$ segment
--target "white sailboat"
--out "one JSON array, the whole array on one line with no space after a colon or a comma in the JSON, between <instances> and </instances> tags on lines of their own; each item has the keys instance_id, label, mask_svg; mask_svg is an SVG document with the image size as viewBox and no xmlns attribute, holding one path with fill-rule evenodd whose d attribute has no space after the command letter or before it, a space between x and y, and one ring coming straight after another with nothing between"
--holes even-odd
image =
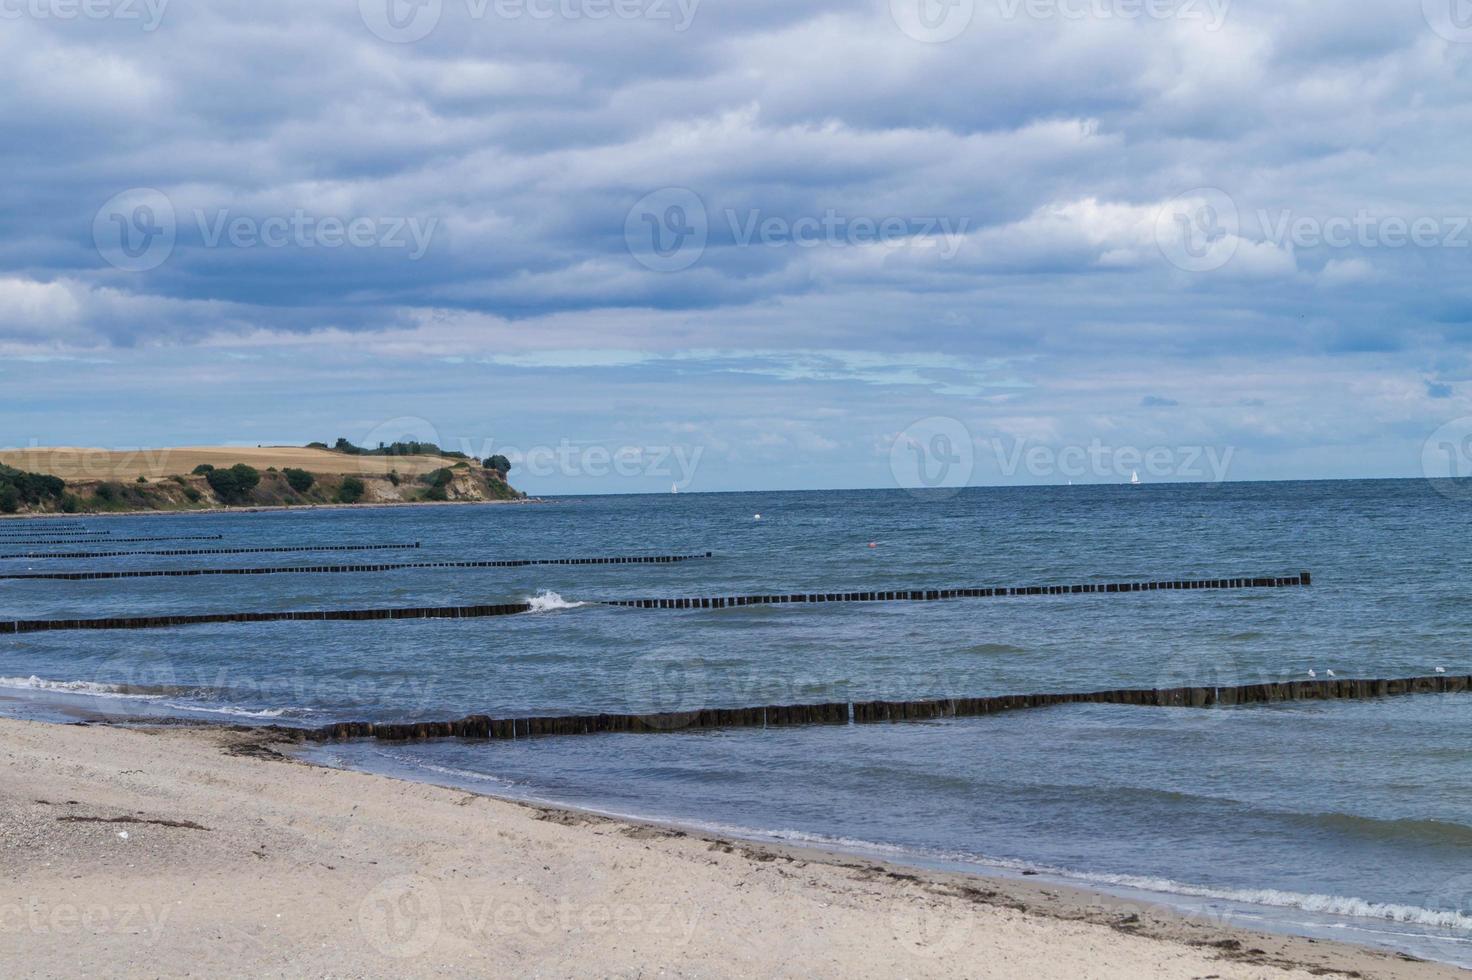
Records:
<instances>
[{"instance_id":1,"label":"white sailboat","mask_svg":"<svg viewBox=\"0 0 1472 980\"><path fill-rule=\"evenodd\" d=\"M678 494L678 487L677 483L672 483L671 492L673 494Z\"/></svg>"},{"instance_id":2,"label":"white sailboat","mask_svg":"<svg viewBox=\"0 0 1472 980\"><path fill-rule=\"evenodd\" d=\"M1139 485L1141 482L1137 470L1132 470L1130 482L1133 485Z\"/></svg>"}]
</instances>

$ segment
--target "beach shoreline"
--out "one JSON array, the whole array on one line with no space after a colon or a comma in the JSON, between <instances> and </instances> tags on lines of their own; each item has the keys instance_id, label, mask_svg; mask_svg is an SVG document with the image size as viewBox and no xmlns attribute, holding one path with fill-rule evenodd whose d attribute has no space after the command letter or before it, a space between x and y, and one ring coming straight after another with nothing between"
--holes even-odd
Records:
<instances>
[{"instance_id":1,"label":"beach shoreline","mask_svg":"<svg viewBox=\"0 0 1472 980\"><path fill-rule=\"evenodd\" d=\"M1303 977L1332 974L1388 978L1461 977L1463 970L1391 952L1314 939L1254 932L1069 885L921 869L815 847L767 843L316 765L297 758L295 746L269 730L220 726L137 728L0 720L0 959L13 977L85 973L129 976L230 975L421 976L491 972L556 975L786 975L1066 977Z\"/></svg>"}]
</instances>

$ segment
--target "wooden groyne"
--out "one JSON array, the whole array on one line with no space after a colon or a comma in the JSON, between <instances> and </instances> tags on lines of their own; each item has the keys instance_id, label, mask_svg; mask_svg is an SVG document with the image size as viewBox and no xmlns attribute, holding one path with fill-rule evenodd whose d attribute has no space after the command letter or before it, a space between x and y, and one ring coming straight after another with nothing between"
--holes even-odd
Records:
<instances>
[{"instance_id":1,"label":"wooden groyne","mask_svg":"<svg viewBox=\"0 0 1472 980\"><path fill-rule=\"evenodd\" d=\"M181 556L258 553L304 553L418 549L420 542L401 544L327 545L205 549L138 550L114 552L75 552L10 554L0 555L0 559L28 560L39 559L83 559L142 556Z\"/></svg>"},{"instance_id":2,"label":"wooden groyne","mask_svg":"<svg viewBox=\"0 0 1472 980\"><path fill-rule=\"evenodd\" d=\"M1199 580L1175 583L1118 583L1079 586L993 587L969 589L922 590L677 599L595 600L596 604L642 608L721 608L787 602L941 601L946 599L1093 593L1134 593L1174 588L1207 589L1308 586L1311 576L1306 572L1291 577ZM396 619L473 618L510 615L532 611L530 602L509 604L352 610L311 610L49 620L0 621L0 634L74 630L159 629L210 623L290 621L358 621ZM410 547L414 546L338 546L342 549ZM597 563L599 559L566 559L570 564Z\"/></svg>"},{"instance_id":3,"label":"wooden groyne","mask_svg":"<svg viewBox=\"0 0 1472 980\"><path fill-rule=\"evenodd\" d=\"M1056 595L1105 594L1208 589L1285 588L1311 585L1311 575L1308 571L1296 575L1281 577L1246 577L1187 580L1075 584L1069 585L1008 586L917 590L865 591L837 593L801 593L793 594L610 600L603 600L601 604L646 609L716 609L745 606L796 603L939 601L964 598L981 598Z\"/></svg>"},{"instance_id":4,"label":"wooden groyne","mask_svg":"<svg viewBox=\"0 0 1472 980\"><path fill-rule=\"evenodd\" d=\"M287 621L353 621L493 617L529 612L532 606L525 602L507 604L454 607L433 607L389 609L281 611L238 613L189 614L88 619L0 621L0 634L15 634L53 631L155 629L219 623L257 623Z\"/></svg>"},{"instance_id":5,"label":"wooden groyne","mask_svg":"<svg viewBox=\"0 0 1472 980\"><path fill-rule=\"evenodd\" d=\"M104 541L92 539L81 540L62 538L28 539L8 540L4 542L4 546L9 547L24 545L62 545L105 544L110 546L116 544L144 543L178 541L208 541L224 539L222 534L214 535L193 535L126 538L109 538Z\"/></svg>"},{"instance_id":6,"label":"wooden groyne","mask_svg":"<svg viewBox=\"0 0 1472 980\"><path fill-rule=\"evenodd\" d=\"M287 731L316 742L371 738L394 742L451 738L501 740L544 736L613 733L653 733L726 728L768 728L813 725L896 723L997 714L1011 711L1083 703L1190 708L1207 708L1317 700L1362 700L1417 694L1468 693L1472 688L1472 676L1440 674L1396 679L1339 679L1281 682L1222 687L1186 687L1162 689L1120 689L1078 693L1027 694L911 701L842 702L715 709L645 714L606 714L504 718L476 715L450 721L390 723L344 722L313 729Z\"/></svg>"},{"instance_id":7,"label":"wooden groyne","mask_svg":"<svg viewBox=\"0 0 1472 980\"><path fill-rule=\"evenodd\" d=\"M0 580L44 580L81 581L157 577L180 577L210 575L247 575L369 573L414 569L458 568L507 568L552 565L655 564L684 562L713 557L711 552L697 555L626 556L543 559L515 559L472 561L414 562L342 565L248 567L244 568L146 569L25 573L0 573Z\"/></svg>"},{"instance_id":8,"label":"wooden groyne","mask_svg":"<svg viewBox=\"0 0 1472 980\"><path fill-rule=\"evenodd\" d=\"M23 531L0 532L0 539L29 538L42 536L61 537L90 537L111 535L110 531L73 530L57 529L47 526L42 526Z\"/></svg>"}]
</instances>

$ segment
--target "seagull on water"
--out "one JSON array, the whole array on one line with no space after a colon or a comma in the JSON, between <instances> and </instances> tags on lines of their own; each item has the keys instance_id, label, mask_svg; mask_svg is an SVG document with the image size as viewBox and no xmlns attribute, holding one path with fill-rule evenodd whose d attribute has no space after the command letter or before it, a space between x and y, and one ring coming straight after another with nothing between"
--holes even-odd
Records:
<instances>
[{"instance_id":1,"label":"seagull on water","mask_svg":"<svg viewBox=\"0 0 1472 980\"><path fill-rule=\"evenodd\" d=\"M1444 667L1439 666L1435 668L1435 672L1439 674L1443 674L1447 672Z\"/></svg>"},{"instance_id":2,"label":"seagull on water","mask_svg":"<svg viewBox=\"0 0 1472 980\"><path fill-rule=\"evenodd\" d=\"M1326 669L1326 675L1329 677L1336 677L1335 672L1331 669Z\"/></svg>"},{"instance_id":3,"label":"seagull on water","mask_svg":"<svg viewBox=\"0 0 1472 980\"><path fill-rule=\"evenodd\" d=\"M1314 678L1318 676L1313 669L1308 669L1307 673L1310 678Z\"/></svg>"}]
</instances>

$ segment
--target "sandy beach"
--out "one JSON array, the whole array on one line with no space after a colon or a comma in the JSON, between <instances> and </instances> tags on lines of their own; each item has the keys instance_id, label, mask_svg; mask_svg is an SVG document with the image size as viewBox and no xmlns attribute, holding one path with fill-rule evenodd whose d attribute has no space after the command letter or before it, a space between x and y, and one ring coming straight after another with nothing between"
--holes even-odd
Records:
<instances>
[{"instance_id":1,"label":"sandy beach","mask_svg":"<svg viewBox=\"0 0 1472 980\"><path fill-rule=\"evenodd\" d=\"M218 728L138 730L0 720L0 958L6 977L115 976L654 976L1178 977L1221 978L1344 976L1420 979L1465 975L1456 969L1353 946L1246 932L1051 884L924 872L826 852L761 845L480 796L456 790L306 765L265 733Z\"/></svg>"}]
</instances>

